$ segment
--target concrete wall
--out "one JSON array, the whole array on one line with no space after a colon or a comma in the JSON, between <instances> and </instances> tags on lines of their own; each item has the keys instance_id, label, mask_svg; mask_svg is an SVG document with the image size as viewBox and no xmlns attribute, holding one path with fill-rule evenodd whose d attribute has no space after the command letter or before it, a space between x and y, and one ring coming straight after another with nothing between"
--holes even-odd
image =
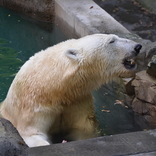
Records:
<instances>
[{"instance_id":1,"label":"concrete wall","mask_svg":"<svg viewBox=\"0 0 156 156\"><path fill-rule=\"evenodd\" d=\"M82 0L74 1L74 3L73 4L73 0L55 0L55 22L64 32L69 38L76 37L74 38L80 37L91 34L98 33L116 33L114 34L123 33L130 33L128 30L119 23L111 16L96 4L91 0Z\"/></svg>"}]
</instances>

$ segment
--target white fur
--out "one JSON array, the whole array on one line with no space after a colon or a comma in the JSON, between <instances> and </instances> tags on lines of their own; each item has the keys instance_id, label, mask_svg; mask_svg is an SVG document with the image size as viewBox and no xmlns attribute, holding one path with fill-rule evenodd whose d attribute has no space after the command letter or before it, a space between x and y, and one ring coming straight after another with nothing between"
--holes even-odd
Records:
<instances>
[{"instance_id":1,"label":"white fur","mask_svg":"<svg viewBox=\"0 0 156 156\"><path fill-rule=\"evenodd\" d=\"M51 143L49 136L52 136L59 132L68 132L66 138L70 140L76 140L94 137L98 135L98 123L96 120L94 109L92 94L93 89L100 87L103 84L123 74L130 73L122 64L123 59L131 54L136 44L135 42L125 39L120 38L115 35L96 34L75 40L74 39L63 42L38 53L31 57L20 69L11 85L6 98L2 103L1 112L2 116L12 122L26 142L30 147L35 146L47 145Z\"/></svg>"}]
</instances>

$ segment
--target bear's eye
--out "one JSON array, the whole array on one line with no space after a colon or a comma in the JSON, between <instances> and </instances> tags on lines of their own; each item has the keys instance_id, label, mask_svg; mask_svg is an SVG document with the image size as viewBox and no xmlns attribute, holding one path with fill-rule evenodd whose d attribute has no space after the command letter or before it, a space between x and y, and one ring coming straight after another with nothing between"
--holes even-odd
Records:
<instances>
[{"instance_id":1,"label":"bear's eye","mask_svg":"<svg viewBox=\"0 0 156 156\"><path fill-rule=\"evenodd\" d=\"M115 42L114 38L113 40L112 40L109 42L110 44Z\"/></svg>"}]
</instances>

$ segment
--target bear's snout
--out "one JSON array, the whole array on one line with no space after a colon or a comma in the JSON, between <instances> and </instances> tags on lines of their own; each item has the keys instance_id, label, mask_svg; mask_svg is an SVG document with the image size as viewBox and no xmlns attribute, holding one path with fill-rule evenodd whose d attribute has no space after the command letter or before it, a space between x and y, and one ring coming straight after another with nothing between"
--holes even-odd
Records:
<instances>
[{"instance_id":1,"label":"bear's snout","mask_svg":"<svg viewBox=\"0 0 156 156\"><path fill-rule=\"evenodd\" d=\"M142 45L138 44L137 44L134 49L137 56L140 51L142 47Z\"/></svg>"}]
</instances>

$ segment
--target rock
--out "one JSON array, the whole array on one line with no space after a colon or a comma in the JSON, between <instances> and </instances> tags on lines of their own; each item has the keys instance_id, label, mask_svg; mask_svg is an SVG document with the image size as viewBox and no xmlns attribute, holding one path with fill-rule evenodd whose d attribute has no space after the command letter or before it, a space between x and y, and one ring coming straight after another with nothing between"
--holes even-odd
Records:
<instances>
[{"instance_id":1,"label":"rock","mask_svg":"<svg viewBox=\"0 0 156 156\"><path fill-rule=\"evenodd\" d=\"M151 125L148 126L151 126L155 128L156 126L156 105L155 105L148 103L142 101L136 98L135 97L132 103L132 107L133 111L143 116L146 121Z\"/></svg>"},{"instance_id":2,"label":"rock","mask_svg":"<svg viewBox=\"0 0 156 156\"><path fill-rule=\"evenodd\" d=\"M0 156L17 156L21 155L24 150L28 148L28 147L20 136L18 132L8 120L1 118L0 119Z\"/></svg>"},{"instance_id":3,"label":"rock","mask_svg":"<svg viewBox=\"0 0 156 156\"><path fill-rule=\"evenodd\" d=\"M148 103L147 105L146 103L146 110L147 112L144 116L147 121L152 124L155 124L156 126L156 106Z\"/></svg>"},{"instance_id":4,"label":"rock","mask_svg":"<svg viewBox=\"0 0 156 156\"><path fill-rule=\"evenodd\" d=\"M141 114L143 114L143 103L139 100L136 98L135 97L132 103L132 108L134 112Z\"/></svg>"},{"instance_id":5,"label":"rock","mask_svg":"<svg viewBox=\"0 0 156 156\"><path fill-rule=\"evenodd\" d=\"M147 72L148 74L156 78L156 55L154 55L148 65Z\"/></svg>"},{"instance_id":6,"label":"rock","mask_svg":"<svg viewBox=\"0 0 156 156\"><path fill-rule=\"evenodd\" d=\"M148 123L152 124L152 126L156 127L156 78L154 78L147 74L145 70L137 73L135 78L132 82L132 86L134 86L135 93L135 97L132 103L132 107L133 111L139 114L141 114Z\"/></svg>"},{"instance_id":7,"label":"rock","mask_svg":"<svg viewBox=\"0 0 156 156\"><path fill-rule=\"evenodd\" d=\"M142 115L144 115L148 114L150 109L148 108L151 108L147 106L150 105L153 107L154 106L148 103L146 103L136 98L135 97L132 103L132 107L133 111Z\"/></svg>"},{"instance_id":8,"label":"rock","mask_svg":"<svg viewBox=\"0 0 156 156\"><path fill-rule=\"evenodd\" d=\"M128 78L127 82L124 81L125 82L125 89L126 89L126 93L131 96L135 94L134 86L133 87L131 83L132 83L132 81L134 80L134 78L131 79L129 80ZM125 80L125 79L124 79Z\"/></svg>"},{"instance_id":9,"label":"rock","mask_svg":"<svg viewBox=\"0 0 156 156\"><path fill-rule=\"evenodd\" d=\"M138 67L137 68L137 72L144 70L148 69L147 68L147 66L151 59L153 55L156 55L156 42L146 42L144 43L141 39L140 42L143 46L143 48L142 48L140 53L137 57L137 61L136 59Z\"/></svg>"},{"instance_id":10,"label":"rock","mask_svg":"<svg viewBox=\"0 0 156 156\"><path fill-rule=\"evenodd\" d=\"M132 86L136 87L135 88L135 96L139 99L148 103L150 103L156 105L156 78L153 78L149 76L146 72L147 71L142 71L138 73L137 72L135 80L132 81Z\"/></svg>"}]
</instances>

